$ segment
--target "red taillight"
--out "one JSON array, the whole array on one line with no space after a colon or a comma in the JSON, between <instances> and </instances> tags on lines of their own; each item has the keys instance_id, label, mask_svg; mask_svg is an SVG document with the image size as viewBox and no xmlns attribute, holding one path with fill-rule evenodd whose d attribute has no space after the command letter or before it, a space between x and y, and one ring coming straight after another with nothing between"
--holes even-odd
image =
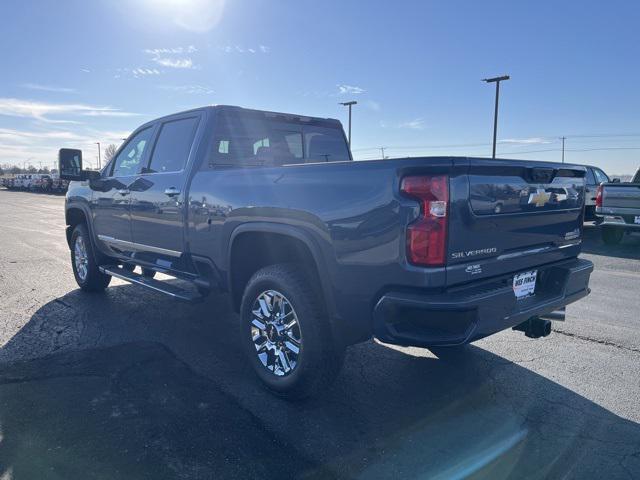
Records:
<instances>
[{"instance_id":1,"label":"red taillight","mask_svg":"<svg viewBox=\"0 0 640 480\"><path fill-rule=\"evenodd\" d=\"M401 192L407 196L419 200L421 204L421 216L407 227L407 254L409 262L413 264L427 266L440 266L445 264L446 254L448 202L449 203L448 176L411 176L403 178L401 185Z\"/></svg>"},{"instance_id":2,"label":"red taillight","mask_svg":"<svg viewBox=\"0 0 640 480\"><path fill-rule=\"evenodd\" d=\"M596 198L595 203L596 207L602 207L603 199L603 192L602 185L598 185L596 194Z\"/></svg>"}]
</instances>

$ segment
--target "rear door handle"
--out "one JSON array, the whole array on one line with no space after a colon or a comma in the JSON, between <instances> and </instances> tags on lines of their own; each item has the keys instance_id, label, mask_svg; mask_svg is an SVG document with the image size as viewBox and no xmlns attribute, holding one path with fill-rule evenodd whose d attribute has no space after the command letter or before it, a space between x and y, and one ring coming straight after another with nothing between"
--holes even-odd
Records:
<instances>
[{"instance_id":1,"label":"rear door handle","mask_svg":"<svg viewBox=\"0 0 640 480\"><path fill-rule=\"evenodd\" d=\"M165 189L164 194L170 197L172 197L176 196L180 194L180 190L179 190L174 187L170 187L170 188Z\"/></svg>"},{"instance_id":2,"label":"rear door handle","mask_svg":"<svg viewBox=\"0 0 640 480\"><path fill-rule=\"evenodd\" d=\"M128 189L119 189L118 192L120 195L125 196L131 193L130 192Z\"/></svg>"}]
</instances>

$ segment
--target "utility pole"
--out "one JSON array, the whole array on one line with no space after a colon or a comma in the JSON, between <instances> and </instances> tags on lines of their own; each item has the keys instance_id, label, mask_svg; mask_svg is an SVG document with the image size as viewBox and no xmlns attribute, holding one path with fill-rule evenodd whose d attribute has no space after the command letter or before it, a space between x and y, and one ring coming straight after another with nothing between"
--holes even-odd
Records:
<instances>
[{"instance_id":1,"label":"utility pole","mask_svg":"<svg viewBox=\"0 0 640 480\"><path fill-rule=\"evenodd\" d=\"M498 119L499 91L501 81L510 79L509 75L503 75L505 76L495 77L482 80L487 83L495 83L496 85L495 105L494 116L493 141L493 147L492 158L496 159L495 158L496 154L497 123Z\"/></svg>"},{"instance_id":2,"label":"utility pole","mask_svg":"<svg viewBox=\"0 0 640 480\"><path fill-rule=\"evenodd\" d=\"M382 156L383 161L385 158L385 154L384 152L386 147L380 147L381 152Z\"/></svg>"},{"instance_id":3,"label":"utility pole","mask_svg":"<svg viewBox=\"0 0 640 480\"><path fill-rule=\"evenodd\" d=\"M101 151L100 146L101 148L100 142L94 142L97 144L98 148L98 170L102 169L101 168Z\"/></svg>"},{"instance_id":4,"label":"utility pole","mask_svg":"<svg viewBox=\"0 0 640 480\"><path fill-rule=\"evenodd\" d=\"M351 149L351 136L352 114L352 106L358 103L356 102L358 101L350 101L346 102L340 102L340 105L347 106L348 108L348 141L349 149Z\"/></svg>"},{"instance_id":5,"label":"utility pole","mask_svg":"<svg viewBox=\"0 0 640 480\"><path fill-rule=\"evenodd\" d=\"M562 163L564 163L565 159L565 143L566 137L564 136L559 138L562 140Z\"/></svg>"}]
</instances>

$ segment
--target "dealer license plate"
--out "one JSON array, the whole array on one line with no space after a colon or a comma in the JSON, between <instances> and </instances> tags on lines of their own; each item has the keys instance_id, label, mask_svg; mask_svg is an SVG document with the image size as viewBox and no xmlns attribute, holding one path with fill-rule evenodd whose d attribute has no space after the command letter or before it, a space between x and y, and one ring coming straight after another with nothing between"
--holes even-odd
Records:
<instances>
[{"instance_id":1,"label":"dealer license plate","mask_svg":"<svg viewBox=\"0 0 640 480\"><path fill-rule=\"evenodd\" d=\"M640 216L635 216L634 221L635 224L640 224Z\"/></svg>"},{"instance_id":2,"label":"dealer license plate","mask_svg":"<svg viewBox=\"0 0 640 480\"><path fill-rule=\"evenodd\" d=\"M534 294L535 290L536 281L537 275L537 269L532 271L525 272L518 274L516 274L513 279L513 290L515 295L517 299L525 298Z\"/></svg>"}]
</instances>

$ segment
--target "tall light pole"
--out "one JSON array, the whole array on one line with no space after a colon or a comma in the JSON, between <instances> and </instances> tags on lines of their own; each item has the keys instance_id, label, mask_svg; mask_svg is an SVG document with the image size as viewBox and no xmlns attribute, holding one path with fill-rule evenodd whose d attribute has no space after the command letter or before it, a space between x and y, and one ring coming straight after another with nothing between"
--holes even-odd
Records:
<instances>
[{"instance_id":1,"label":"tall light pole","mask_svg":"<svg viewBox=\"0 0 640 480\"><path fill-rule=\"evenodd\" d=\"M492 158L495 158L496 154L497 123L498 119L499 90L501 81L511 79L507 74L503 76L483 79L484 82L489 83L495 83L496 85L495 105L494 116L493 141L493 147Z\"/></svg>"},{"instance_id":2,"label":"tall light pole","mask_svg":"<svg viewBox=\"0 0 640 480\"><path fill-rule=\"evenodd\" d=\"M562 140L562 163L564 163L565 159L565 143L566 137L564 136L559 138Z\"/></svg>"},{"instance_id":3,"label":"tall light pole","mask_svg":"<svg viewBox=\"0 0 640 480\"><path fill-rule=\"evenodd\" d=\"M98 148L98 170L102 169L101 168L101 147L100 142L94 142L97 144Z\"/></svg>"},{"instance_id":4,"label":"tall light pole","mask_svg":"<svg viewBox=\"0 0 640 480\"><path fill-rule=\"evenodd\" d=\"M348 139L349 149L351 149L351 135L352 113L352 106L358 103L356 102L358 101L350 101L346 102L340 102L340 105L347 106L348 108Z\"/></svg>"}]
</instances>

